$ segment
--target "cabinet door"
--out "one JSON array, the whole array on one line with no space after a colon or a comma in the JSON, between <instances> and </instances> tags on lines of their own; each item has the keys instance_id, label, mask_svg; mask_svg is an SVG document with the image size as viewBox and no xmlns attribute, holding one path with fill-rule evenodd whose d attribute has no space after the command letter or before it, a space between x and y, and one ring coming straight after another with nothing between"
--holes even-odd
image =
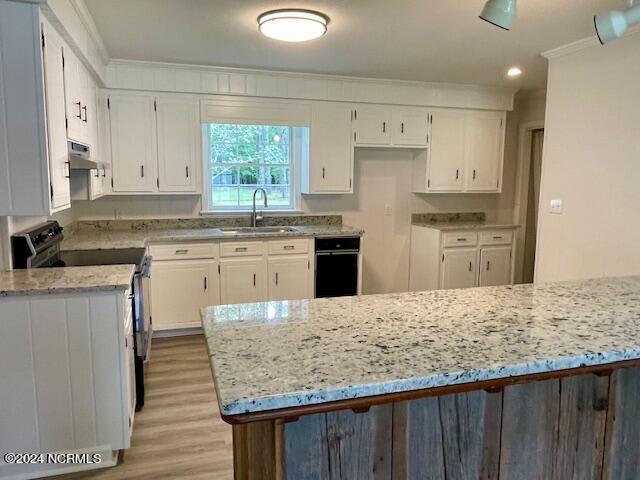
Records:
<instances>
[{"instance_id":1,"label":"cabinet door","mask_svg":"<svg viewBox=\"0 0 640 480\"><path fill-rule=\"evenodd\" d=\"M104 185L102 174L103 169L93 169L89 171L90 188L89 197L90 201L96 199L103 195Z\"/></svg>"},{"instance_id":2,"label":"cabinet door","mask_svg":"<svg viewBox=\"0 0 640 480\"><path fill-rule=\"evenodd\" d=\"M158 98L157 103L158 167L159 190L163 192L197 192L196 170L200 149L200 125L198 119L198 106L195 101L175 98Z\"/></svg>"},{"instance_id":3,"label":"cabinet door","mask_svg":"<svg viewBox=\"0 0 640 480\"><path fill-rule=\"evenodd\" d=\"M70 173L68 161L67 133L65 126L65 89L63 67L63 59L64 45L62 40L48 23L43 23L42 27L45 43L43 55L44 59L46 110L49 171L51 210L59 210L70 206L71 201L70 186Z\"/></svg>"},{"instance_id":4,"label":"cabinet door","mask_svg":"<svg viewBox=\"0 0 640 480\"><path fill-rule=\"evenodd\" d=\"M443 289L459 288L476 287L477 268L476 264L477 258L477 250L474 248L455 248L444 250L442 272L441 276Z\"/></svg>"},{"instance_id":5,"label":"cabinet door","mask_svg":"<svg viewBox=\"0 0 640 480\"><path fill-rule=\"evenodd\" d=\"M82 76L82 72L83 66L71 49L66 48L64 52L64 77L65 95L67 126L67 135L69 139L80 143L84 143L84 135L85 131L82 117L83 97L85 93L83 89L83 81L87 78Z\"/></svg>"},{"instance_id":6,"label":"cabinet door","mask_svg":"<svg viewBox=\"0 0 640 480\"><path fill-rule=\"evenodd\" d=\"M220 304L231 304L267 301L267 295L265 282L266 272L265 260L261 257L251 257L247 258L230 258L221 260L220 295Z\"/></svg>"},{"instance_id":7,"label":"cabinet door","mask_svg":"<svg viewBox=\"0 0 640 480\"><path fill-rule=\"evenodd\" d=\"M486 247L481 250L480 259L480 286L507 285L511 283L511 246L504 246L500 247Z\"/></svg>"},{"instance_id":8,"label":"cabinet door","mask_svg":"<svg viewBox=\"0 0 640 480\"><path fill-rule=\"evenodd\" d=\"M351 131L351 108L343 106L333 107L314 107L312 114L308 171L308 188L302 193L343 193L352 191L353 159L353 151Z\"/></svg>"},{"instance_id":9,"label":"cabinet door","mask_svg":"<svg viewBox=\"0 0 640 480\"><path fill-rule=\"evenodd\" d=\"M194 327L201 326L200 308L219 304L219 280L216 260L174 260L170 261L155 261L152 266L152 273L150 281L151 307L154 330Z\"/></svg>"},{"instance_id":10,"label":"cabinet door","mask_svg":"<svg viewBox=\"0 0 640 480\"><path fill-rule=\"evenodd\" d=\"M463 186L462 182L465 146L465 112L452 111L434 111L431 117L431 131L428 174L428 191L461 191Z\"/></svg>"},{"instance_id":11,"label":"cabinet door","mask_svg":"<svg viewBox=\"0 0 640 480\"><path fill-rule=\"evenodd\" d=\"M125 96L111 95L109 99L109 110L111 142L113 192L149 192L156 191L156 180L157 149L156 140L156 120L154 108L154 98L147 96Z\"/></svg>"},{"instance_id":12,"label":"cabinet door","mask_svg":"<svg viewBox=\"0 0 640 480\"><path fill-rule=\"evenodd\" d=\"M390 145L391 119L391 109L382 107L360 107L354 110L354 121L355 145Z\"/></svg>"},{"instance_id":13,"label":"cabinet door","mask_svg":"<svg viewBox=\"0 0 640 480\"><path fill-rule=\"evenodd\" d=\"M504 112L469 112L467 119L465 142L466 186L467 191L499 191L503 157L504 119Z\"/></svg>"},{"instance_id":14,"label":"cabinet door","mask_svg":"<svg viewBox=\"0 0 640 480\"><path fill-rule=\"evenodd\" d=\"M312 279L310 268L310 261L308 255L283 255L268 258L268 299L273 301L313 298Z\"/></svg>"},{"instance_id":15,"label":"cabinet door","mask_svg":"<svg viewBox=\"0 0 640 480\"><path fill-rule=\"evenodd\" d=\"M84 73L84 79L86 86L84 92L83 103L81 111L83 126L85 133L85 141L91 148L91 156L95 159L100 159L98 135L98 98L97 85L89 73L83 67Z\"/></svg>"},{"instance_id":16,"label":"cabinet door","mask_svg":"<svg viewBox=\"0 0 640 480\"><path fill-rule=\"evenodd\" d=\"M394 109L393 113L392 126L393 131L392 136L392 144L397 145L427 147L428 122L428 114L426 111L410 109Z\"/></svg>"}]
</instances>

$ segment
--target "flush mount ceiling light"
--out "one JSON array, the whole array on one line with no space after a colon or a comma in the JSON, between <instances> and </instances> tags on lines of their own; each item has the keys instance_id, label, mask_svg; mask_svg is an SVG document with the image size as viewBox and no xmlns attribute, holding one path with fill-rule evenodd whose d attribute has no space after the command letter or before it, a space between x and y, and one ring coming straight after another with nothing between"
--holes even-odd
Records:
<instances>
[{"instance_id":1,"label":"flush mount ceiling light","mask_svg":"<svg viewBox=\"0 0 640 480\"><path fill-rule=\"evenodd\" d=\"M601 44L603 45L624 35L628 28L632 25L640 22L640 5L635 5L635 0L629 0L629 9L625 11L614 10L606 14L596 15L594 18L594 22L596 33Z\"/></svg>"},{"instance_id":2,"label":"flush mount ceiling light","mask_svg":"<svg viewBox=\"0 0 640 480\"><path fill-rule=\"evenodd\" d=\"M518 67L516 66L512 66L514 67L509 68L507 72L507 76L511 78L515 78L521 75L522 74L522 70Z\"/></svg>"},{"instance_id":3,"label":"flush mount ceiling light","mask_svg":"<svg viewBox=\"0 0 640 480\"><path fill-rule=\"evenodd\" d=\"M257 18L260 32L267 37L287 42L302 42L311 40L320 37L326 32L329 19L326 15L315 11L299 9L282 9L265 12Z\"/></svg>"},{"instance_id":4,"label":"flush mount ceiling light","mask_svg":"<svg viewBox=\"0 0 640 480\"><path fill-rule=\"evenodd\" d=\"M480 18L494 25L506 30L510 30L515 18L516 12L516 0L488 0L485 4L483 9L479 17Z\"/></svg>"}]
</instances>

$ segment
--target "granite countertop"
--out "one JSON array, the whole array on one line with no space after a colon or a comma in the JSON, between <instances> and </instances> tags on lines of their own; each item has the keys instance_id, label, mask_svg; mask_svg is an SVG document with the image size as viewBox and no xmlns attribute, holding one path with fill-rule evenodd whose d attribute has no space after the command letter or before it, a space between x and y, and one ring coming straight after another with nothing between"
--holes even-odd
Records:
<instances>
[{"instance_id":1,"label":"granite countertop","mask_svg":"<svg viewBox=\"0 0 640 480\"><path fill-rule=\"evenodd\" d=\"M0 297L49 294L55 294L120 290L125 291L130 287L135 269L135 265L112 265L108 266L91 266L29 269L0 272Z\"/></svg>"},{"instance_id":2,"label":"granite countertop","mask_svg":"<svg viewBox=\"0 0 640 480\"><path fill-rule=\"evenodd\" d=\"M221 306L202 309L203 321L221 413L231 415L487 380L593 365L640 358L640 276L558 283L463 289Z\"/></svg>"},{"instance_id":3,"label":"granite countertop","mask_svg":"<svg viewBox=\"0 0 640 480\"><path fill-rule=\"evenodd\" d=\"M303 226L295 226L296 231L288 232L245 232L233 234L224 233L218 228L176 228L164 229L160 228L133 230L77 230L67 234L61 245L61 250L80 250L130 248L143 248L150 244L157 243L216 240L234 240L256 238L295 237L344 236L364 234L363 230L343 225L305 225Z\"/></svg>"},{"instance_id":4,"label":"granite countertop","mask_svg":"<svg viewBox=\"0 0 640 480\"><path fill-rule=\"evenodd\" d=\"M515 229L519 228L519 225L504 223L478 222L412 222L413 225L435 229L443 231L476 230L498 230Z\"/></svg>"}]
</instances>

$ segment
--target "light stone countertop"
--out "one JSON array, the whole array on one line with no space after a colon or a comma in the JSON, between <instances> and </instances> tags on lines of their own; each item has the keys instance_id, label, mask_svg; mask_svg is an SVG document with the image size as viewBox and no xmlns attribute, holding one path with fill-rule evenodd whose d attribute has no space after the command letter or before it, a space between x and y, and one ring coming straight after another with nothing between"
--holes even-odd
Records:
<instances>
[{"instance_id":1,"label":"light stone countertop","mask_svg":"<svg viewBox=\"0 0 640 480\"><path fill-rule=\"evenodd\" d=\"M90 266L28 269L0 272L0 297L51 294L62 294L86 292L121 290L125 291L130 287L135 269L135 265L110 265L108 266Z\"/></svg>"},{"instance_id":2,"label":"light stone countertop","mask_svg":"<svg viewBox=\"0 0 640 480\"><path fill-rule=\"evenodd\" d=\"M61 245L61 250L81 250L131 248L143 248L150 244L159 243L217 240L234 240L256 238L303 237L336 236L361 236L364 230L343 225L306 225L304 226L295 226L296 231L290 232L245 232L234 234L223 233L219 228L184 228L162 229L120 230L87 230L73 231L66 235Z\"/></svg>"},{"instance_id":3,"label":"light stone countertop","mask_svg":"<svg viewBox=\"0 0 640 480\"><path fill-rule=\"evenodd\" d=\"M221 306L203 309L203 327L207 338L220 409L223 414L231 415L494 379L609 363L640 358L640 276L558 283L478 288Z\"/></svg>"},{"instance_id":4,"label":"light stone countertop","mask_svg":"<svg viewBox=\"0 0 640 480\"><path fill-rule=\"evenodd\" d=\"M520 225L485 222L413 222L412 224L416 226L425 227L443 231L479 230L514 230L519 228Z\"/></svg>"}]
</instances>

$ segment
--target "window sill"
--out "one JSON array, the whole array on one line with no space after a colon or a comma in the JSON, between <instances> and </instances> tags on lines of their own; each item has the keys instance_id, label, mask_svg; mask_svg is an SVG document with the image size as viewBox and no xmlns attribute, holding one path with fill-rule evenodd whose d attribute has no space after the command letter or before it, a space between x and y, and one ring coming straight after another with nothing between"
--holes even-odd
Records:
<instances>
[{"instance_id":1,"label":"window sill","mask_svg":"<svg viewBox=\"0 0 640 480\"><path fill-rule=\"evenodd\" d=\"M218 210L214 211L200 211L199 214L201 216L234 216L251 215L253 211L249 210ZM263 210L257 209L257 212L259 212L264 216L269 216L274 214L281 215L285 214L294 215L304 214L305 212L301 210L296 209L278 210Z\"/></svg>"}]
</instances>

